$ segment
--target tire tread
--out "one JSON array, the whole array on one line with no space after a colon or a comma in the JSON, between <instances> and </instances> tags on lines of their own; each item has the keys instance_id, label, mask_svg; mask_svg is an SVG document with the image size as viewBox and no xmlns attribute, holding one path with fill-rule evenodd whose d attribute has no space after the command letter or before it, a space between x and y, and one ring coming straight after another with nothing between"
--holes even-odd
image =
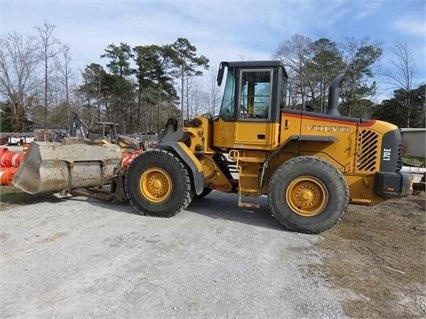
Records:
<instances>
[{"instance_id":1,"label":"tire tread","mask_svg":"<svg viewBox=\"0 0 426 319\"><path fill-rule=\"evenodd\" d=\"M316 234L328 230L340 221L344 216L349 200L349 190L344 175L336 168L324 159L314 156L299 156L288 160L281 165L274 173L269 185L269 189L273 189L279 186L283 181L278 178L274 178L274 176L282 175L293 166L302 163L307 163L319 167L323 166L327 168L334 169L338 179L338 184L345 186L335 191L340 193L332 196L340 196L341 198L346 204L342 211L340 212L337 220L335 223L331 223L325 227L316 227L314 226L310 228L302 227L281 216L281 213L277 212L274 205L270 205L270 209L272 214L282 226L291 231L300 232L310 234Z\"/></svg>"},{"instance_id":2,"label":"tire tread","mask_svg":"<svg viewBox=\"0 0 426 319\"><path fill-rule=\"evenodd\" d=\"M160 217L167 218L174 216L184 209L188 207L192 200L191 191L191 182L190 177L188 171L184 165L180 160L174 153L164 149L153 149L144 153L131 162L126 173L126 177L124 182L124 186L126 194L132 207L140 214L146 216ZM131 184L131 178L130 174L134 168L138 164L137 160L153 160L149 157L157 157L157 156L161 157L177 166L178 170L178 174L184 179L184 194L178 206L174 210L162 212L152 212L148 210L143 210L140 206L136 201L132 199L132 192L130 184Z\"/></svg>"}]
</instances>

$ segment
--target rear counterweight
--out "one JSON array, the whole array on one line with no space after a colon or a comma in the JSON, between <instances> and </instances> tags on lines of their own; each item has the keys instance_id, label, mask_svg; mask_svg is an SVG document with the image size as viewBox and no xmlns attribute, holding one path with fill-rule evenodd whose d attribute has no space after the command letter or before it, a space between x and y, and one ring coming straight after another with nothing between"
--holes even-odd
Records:
<instances>
[{"instance_id":1,"label":"rear counterweight","mask_svg":"<svg viewBox=\"0 0 426 319\"><path fill-rule=\"evenodd\" d=\"M386 133L383 135L382 144L381 154L380 169L381 172L395 172L399 171L402 167L402 137L399 129L395 129Z\"/></svg>"},{"instance_id":2,"label":"rear counterweight","mask_svg":"<svg viewBox=\"0 0 426 319\"><path fill-rule=\"evenodd\" d=\"M380 171L375 174L375 185L374 190L376 194L385 197L399 197L411 194L413 181L413 175L408 173L401 173L400 171L402 167L402 137L399 130L395 129L384 134L383 136L381 154Z\"/></svg>"}]
</instances>

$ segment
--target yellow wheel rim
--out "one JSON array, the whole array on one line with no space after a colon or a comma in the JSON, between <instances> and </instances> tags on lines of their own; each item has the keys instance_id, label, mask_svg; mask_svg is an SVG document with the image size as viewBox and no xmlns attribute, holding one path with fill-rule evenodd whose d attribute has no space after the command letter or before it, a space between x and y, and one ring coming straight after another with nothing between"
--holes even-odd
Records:
<instances>
[{"instance_id":1,"label":"yellow wheel rim","mask_svg":"<svg viewBox=\"0 0 426 319\"><path fill-rule=\"evenodd\" d=\"M142 175L140 179L140 189L143 195L148 199L153 202L159 203L166 200L170 195L172 191L172 182L171 178L167 172L160 168L154 167L146 170Z\"/></svg>"},{"instance_id":2,"label":"yellow wheel rim","mask_svg":"<svg viewBox=\"0 0 426 319\"><path fill-rule=\"evenodd\" d=\"M296 213L304 217L310 217L315 216L321 213L327 205L329 198L328 190L327 189L323 182L316 178L309 176L301 176L292 181L289 185L286 192L286 200L290 208Z\"/></svg>"}]
</instances>

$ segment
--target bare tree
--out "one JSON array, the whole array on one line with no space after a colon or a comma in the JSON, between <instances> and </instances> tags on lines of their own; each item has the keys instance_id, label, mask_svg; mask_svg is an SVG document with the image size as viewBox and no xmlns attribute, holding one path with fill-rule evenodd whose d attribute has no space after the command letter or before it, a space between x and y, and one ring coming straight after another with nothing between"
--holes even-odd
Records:
<instances>
[{"instance_id":1,"label":"bare tree","mask_svg":"<svg viewBox=\"0 0 426 319\"><path fill-rule=\"evenodd\" d=\"M60 41L56 39L53 35L55 25L49 24L46 20L41 27L36 27L39 36L40 44L40 55L44 65L44 127L47 131L47 122L48 106L49 72L49 61L56 56L60 52L57 50L55 50L55 46L59 45Z\"/></svg>"},{"instance_id":2,"label":"bare tree","mask_svg":"<svg viewBox=\"0 0 426 319\"><path fill-rule=\"evenodd\" d=\"M65 101L68 108L68 115L69 117L70 93L70 87L71 69L70 65L71 61L70 48L68 45L63 45L60 50L60 57L55 57L55 65L57 69L61 76L60 82L63 87L65 91Z\"/></svg>"},{"instance_id":3,"label":"bare tree","mask_svg":"<svg viewBox=\"0 0 426 319\"><path fill-rule=\"evenodd\" d=\"M15 32L6 35L0 38L0 95L4 96L8 101L12 110L11 122L13 131L20 131L24 130L26 116L25 111L25 99L30 96L35 89L40 84L36 81L35 74L40 60L36 53L38 48L35 38L30 36L24 36Z\"/></svg>"},{"instance_id":4,"label":"bare tree","mask_svg":"<svg viewBox=\"0 0 426 319\"><path fill-rule=\"evenodd\" d=\"M407 43L402 41L394 40L391 48L394 58L390 58L390 62L393 66L393 71L386 71L385 76L391 81L387 82L396 90L403 90L405 98L402 106L407 120L406 127L410 128L410 115L413 108L411 98L411 92L414 87L413 81L415 76L416 66L411 52L408 47Z\"/></svg>"},{"instance_id":5,"label":"bare tree","mask_svg":"<svg viewBox=\"0 0 426 319\"><path fill-rule=\"evenodd\" d=\"M292 92L290 92L290 96L300 98L300 102L302 105L302 109L304 109L306 101L308 82L308 77L306 65L310 53L312 40L309 38L295 33L290 40L285 41L279 45L279 47L273 57L282 61L287 70L290 79Z\"/></svg>"},{"instance_id":6,"label":"bare tree","mask_svg":"<svg viewBox=\"0 0 426 319\"><path fill-rule=\"evenodd\" d=\"M204 102L206 101L205 96L205 92L200 81L197 81L193 78L186 77L185 81L185 85L184 89L187 112L187 119L194 117L195 115L199 115L205 113L209 111L209 107Z\"/></svg>"},{"instance_id":7,"label":"bare tree","mask_svg":"<svg viewBox=\"0 0 426 319\"><path fill-rule=\"evenodd\" d=\"M193 83L192 79L190 82L190 77L186 77L188 78L184 79L184 88L183 90L185 98L186 106L186 119L190 119L191 118L190 111L190 104L192 104L192 100L191 102L190 99L190 92L193 91ZM192 110L192 105L191 106L191 112Z\"/></svg>"},{"instance_id":8,"label":"bare tree","mask_svg":"<svg viewBox=\"0 0 426 319\"><path fill-rule=\"evenodd\" d=\"M218 86L216 82L217 70L214 68L210 70L210 71L207 75L206 80L207 90L205 95L206 103L208 107L208 110L210 114L215 115L217 110L220 106L221 100L221 90Z\"/></svg>"},{"instance_id":9,"label":"bare tree","mask_svg":"<svg viewBox=\"0 0 426 319\"><path fill-rule=\"evenodd\" d=\"M376 41L371 41L369 37L358 39L349 36L340 46L343 53L343 58L346 65L346 71L341 93L342 102L341 105L342 115L349 116L364 117L368 116L368 104L363 103L364 100L372 96L376 93L376 82L372 81L377 62L379 61L382 55L381 43Z\"/></svg>"},{"instance_id":10,"label":"bare tree","mask_svg":"<svg viewBox=\"0 0 426 319\"><path fill-rule=\"evenodd\" d=\"M415 63L411 52L408 47L407 43L395 40L391 48L395 58L389 60L395 68L394 74L388 73L389 78L391 78L393 83L396 88L401 88L407 91L411 90L413 87L413 81L415 73Z\"/></svg>"}]
</instances>

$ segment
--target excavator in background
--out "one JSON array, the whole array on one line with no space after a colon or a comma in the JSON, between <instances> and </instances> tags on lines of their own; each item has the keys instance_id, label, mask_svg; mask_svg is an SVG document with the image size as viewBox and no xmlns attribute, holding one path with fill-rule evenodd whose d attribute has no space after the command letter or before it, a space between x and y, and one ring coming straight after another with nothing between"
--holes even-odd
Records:
<instances>
[{"instance_id":1,"label":"excavator in background","mask_svg":"<svg viewBox=\"0 0 426 319\"><path fill-rule=\"evenodd\" d=\"M79 135L85 138L89 138L90 132L91 131L89 127L79 118L76 112L73 112L70 117L69 122L69 134L71 137L75 137Z\"/></svg>"},{"instance_id":2,"label":"excavator in background","mask_svg":"<svg viewBox=\"0 0 426 319\"><path fill-rule=\"evenodd\" d=\"M78 117L77 113L73 112L70 117L69 126L69 133L70 137L79 137L90 140L94 143L111 144L118 144L121 148L123 152L128 151L142 149L145 147L139 140L123 135L119 135L116 128L117 128L118 124L113 122L96 122L96 125L101 126L100 133L94 133L93 130Z\"/></svg>"},{"instance_id":3,"label":"excavator in background","mask_svg":"<svg viewBox=\"0 0 426 319\"><path fill-rule=\"evenodd\" d=\"M150 149L135 157L126 169L118 169L120 161L120 148L115 144L105 144L96 148L75 149L59 152L64 146L34 143L13 181L14 185L28 192L36 193L39 189L55 191L75 189L81 187L100 186L111 180L115 181L111 192L128 201L142 215L170 217L185 209L193 199L201 199L213 190L238 194L238 205L244 207L259 207L259 198L266 195L271 213L286 229L307 233L320 233L332 227L342 218L349 203L368 205L375 205L389 198L407 196L412 192L412 174L401 172L402 139L399 129L390 123L369 119L342 117L338 111L339 91L344 75L338 75L329 86L328 109L327 114L287 109L285 105L286 97L287 74L281 61L241 61L220 63L217 80L219 87L227 73L220 113L215 116L204 114L186 122L179 129L176 120L170 119L164 132L155 148ZM75 153L73 158L69 158L70 152Z\"/></svg>"}]
</instances>

